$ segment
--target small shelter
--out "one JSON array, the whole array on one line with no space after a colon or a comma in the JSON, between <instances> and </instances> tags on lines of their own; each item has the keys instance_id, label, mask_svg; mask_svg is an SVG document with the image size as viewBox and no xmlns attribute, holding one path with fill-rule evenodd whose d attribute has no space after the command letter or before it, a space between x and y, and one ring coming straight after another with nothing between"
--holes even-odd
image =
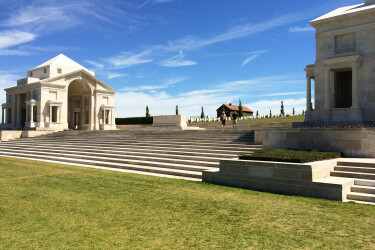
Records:
<instances>
[{"instance_id":1,"label":"small shelter","mask_svg":"<svg viewBox=\"0 0 375 250\"><path fill-rule=\"evenodd\" d=\"M224 104L219 107L216 111L217 111L217 117L220 117L223 111L225 112L227 117L231 117L232 115L235 111L238 113L239 113L239 106L233 105L230 103L228 104ZM249 116L253 116L253 111L248 108L249 107L243 106L242 105L243 111L243 116L245 117Z\"/></svg>"}]
</instances>

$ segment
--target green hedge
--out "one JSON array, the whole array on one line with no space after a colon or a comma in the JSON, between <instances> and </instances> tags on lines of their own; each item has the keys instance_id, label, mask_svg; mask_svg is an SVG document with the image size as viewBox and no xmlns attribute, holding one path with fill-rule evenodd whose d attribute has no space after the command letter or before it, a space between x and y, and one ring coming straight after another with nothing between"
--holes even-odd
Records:
<instances>
[{"instance_id":1,"label":"green hedge","mask_svg":"<svg viewBox=\"0 0 375 250\"><path fill-rule=\"evenodd\" d=\"M139 124L153 124L153 117L133 117L129 118L116 118L115 121L116 125L122 125Z\"/></svg>"},{"instance_id":2,"label":"green hedge","mask_svg":"<svg viewBox=\"0 0 375 250\"><path fill-rule=\"evenodd\" d=\"M250 155L243 155L239 157L240 159L247 160L273 161L285 162L300 163L304 163L325 160L339 158L343 155L339 152L329 152L307 151L302 151L282 149L274 149L270 150L262 150L256 151Z\"/></svg>"}]
</instances>

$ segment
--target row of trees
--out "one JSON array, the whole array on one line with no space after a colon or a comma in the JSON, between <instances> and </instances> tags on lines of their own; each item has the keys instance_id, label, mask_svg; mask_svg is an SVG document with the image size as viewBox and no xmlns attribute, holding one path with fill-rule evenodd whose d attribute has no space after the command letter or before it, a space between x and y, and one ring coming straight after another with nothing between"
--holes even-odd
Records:
<instances>
[{"instance_id":1,"label":"row of trees","mask_svg":"<svg viewBox=\"0 0 375 250\"><path fill-rule=\"evenodd\" d=\"M240 118L243 117L243 108L241 100L239 98L239 107L238 105L239 110L239 114L238 114ZM280 116L285 116L285 113L283 101L281 101L280 114ZM203 105L201 108L201 114L200 116L202 119L206 117L205 116ZM146 117L150 117L149 108L147 104L146 109ZM175 112L176 115L179 115L179 110L178 105L176 105ZM295 111L294 106L292 110L292 115L295 115ZM272 117L272 112L270 108L269 117ZM259 116L259 114L257 110L256 112L256 118L260 117ZM313 106L311 103L311 111L313 111ZM302 114L303 115L305 115L305 111L303 109ZM223 111L225 111L224 106L223 107Z\"/></svg>"}]
</instances>

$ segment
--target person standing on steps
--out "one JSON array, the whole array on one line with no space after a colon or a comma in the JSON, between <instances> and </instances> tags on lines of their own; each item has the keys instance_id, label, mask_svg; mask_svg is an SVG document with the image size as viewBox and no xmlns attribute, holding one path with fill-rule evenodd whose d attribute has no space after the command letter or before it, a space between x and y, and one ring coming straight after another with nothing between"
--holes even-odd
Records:
<instances>
[{"instance_id":1,"label":"person standing on steps","mask_svg":"<svg viewBox=\"0 0 375 250\"><path fill-rule=\"evenodd\" d=\"M237 126L238 114L235 110L233 114L232 113L233 127L236 127Z\"/></svg>"},{"instance_id":2,"label":"person standing on steps","mask_svg":"<svg viewBox=\"0 0 375 250\"><path fill-rule=\"evenodd\" d=\"M223 111L220 117L220 119L222 123L222 127L224 127L226 122L226 117L227 119L225 112Z\"/></svg>"}]
</instances>

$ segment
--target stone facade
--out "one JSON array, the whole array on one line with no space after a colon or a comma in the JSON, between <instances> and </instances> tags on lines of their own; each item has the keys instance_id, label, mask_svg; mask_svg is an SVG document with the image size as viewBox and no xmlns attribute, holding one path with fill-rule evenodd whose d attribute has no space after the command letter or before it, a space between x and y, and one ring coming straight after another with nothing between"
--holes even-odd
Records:
<instances>
[{"instance_id":1,"label":"stone facade","mask_svg":"<svg viewBox=\"0 0 375 250\"><path fill-rule=\"evenodd\" d=\"M340 8L329 13L310 22L310 23L316 30L316 60L314 65L309 65L305 68L307 80L307 89L306 122L322 125L339 124L352 124L375 123L375 118L374 114L375 108L375 0L366 0L364 4L357 5ZM315 80L315 106L313 112L311 109L311 79Z\"/></svg>"},{"instance_id":2,"label":"stone facade","mask_svg":"<svg viewBox=\"0 0 375 250\"><path fill-rule=\"evenodd\" d=\"M52 130L57 131L67 129L98 130L115 129L115 117L114 96L115 90L94 76L94 72L88 70L64 55L61 54L56 57L27 72L27 77L17 81L17 86L12 87L5 89L6 93L6 103L2 104L2 129L25 130Z\"/></svg>"}]
</instances>

